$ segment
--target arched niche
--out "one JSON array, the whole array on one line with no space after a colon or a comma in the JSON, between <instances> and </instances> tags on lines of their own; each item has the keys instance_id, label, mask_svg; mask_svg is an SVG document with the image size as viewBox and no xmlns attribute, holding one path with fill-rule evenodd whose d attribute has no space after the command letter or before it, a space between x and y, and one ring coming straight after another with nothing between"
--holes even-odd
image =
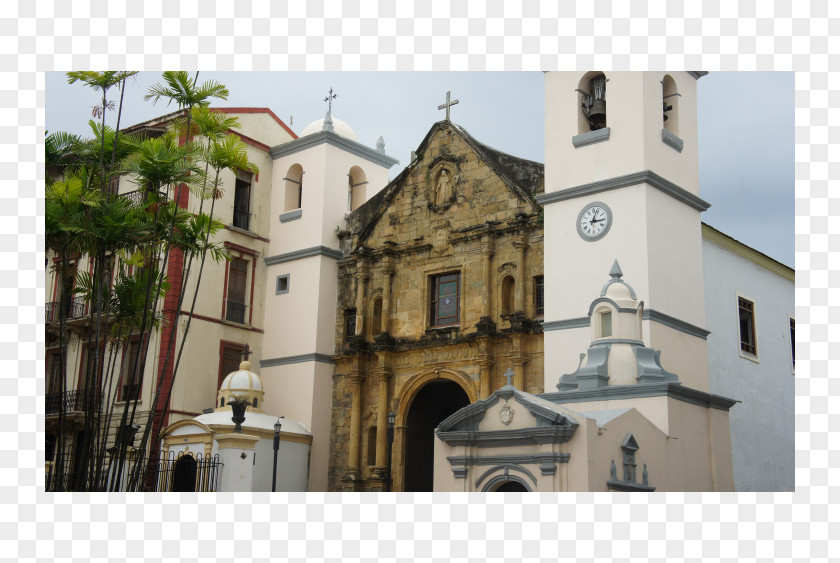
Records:
<instances>
[{"instance_id":1,"label":"arched niche","mask_svg":"<svg viewBox=\"0 0 840 563\"><path fill-rule=\"evenodd\" d=\"M367 184L366 175L362 168L358 166L352 166L348 174L349 182L348 188L349 190L350 211L354 211L366 201L366 188Z\"/></svg>"},{"instance_id":2,"label":"arched niche","mask_svg":"<svg viewBox=\"0 0 840 563\"><path fill-rule=\"evenodd\" d=\"M285 187L284 208L284 212L291 211L302 208L302 182L303 170L301 165L296 163L290 167L284 179Z\"/></svg>"},{"instance_id":3,"label":"arched niche","mask_svg":"<svg viewBox=\"0 0 840 563\"><path fill-rule=\"evenodd\" d=\"M607 79L604 73L600 71L592 71L585 74L579 82L577 91L580 95L577 97L578 133L580 134L601 129L607 127L606 106L606 93Z\"/></svg>"},{"instance_id":4,"label":"arched niche","mask_svg":"<svg viewBox=\"0 0 840 563\"><path fill-rule=\"evenodd\" d=\"M675 81L671 76L666 74L662 81L663 109L663 127L667 130L675 135L679 136L679 95Z\"/></svg>"},{"instance_id":5,"label":"arched niche","mask_svg":"<svg viewBox=\"0 0 840 563\"><path fill-rule=\"evenodd\" d=\"M513 276L507 275L502 280L500 287L500 315L509 315L515 312L515 282Z\"/></svg>"}]
</instances>

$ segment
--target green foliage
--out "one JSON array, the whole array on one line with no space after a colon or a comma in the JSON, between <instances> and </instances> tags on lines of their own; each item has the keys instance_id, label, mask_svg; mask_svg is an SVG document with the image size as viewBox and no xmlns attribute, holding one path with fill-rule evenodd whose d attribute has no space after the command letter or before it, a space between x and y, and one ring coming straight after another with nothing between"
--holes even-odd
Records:
<instances>
[{"instance_id":1,"label":"green foliage","mask_svg":"<svg viewBox=\"0 0 840 563\"><path fill-rule=\"evenodd\" d=\"M211 98L227 99L229 92L225 86L215 81L207 81L196 87L197 78L191 79L187 71L165 71L162 76L165 85L159 83L152 86L144 97L145 100L150 100L155 104L162 98L168 98L167 106L174 102L182 109L197 106L208 106Z\"/></svg>"}]
</instances>

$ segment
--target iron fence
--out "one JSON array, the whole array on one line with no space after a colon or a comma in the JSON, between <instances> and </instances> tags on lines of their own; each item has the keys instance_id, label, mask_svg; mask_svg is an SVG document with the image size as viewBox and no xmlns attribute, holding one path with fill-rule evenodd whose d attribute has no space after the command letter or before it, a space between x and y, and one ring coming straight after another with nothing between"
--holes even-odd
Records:
<instances>
[{"instance_id":1,"label":"iron fence","mask_svg":"<svg viewBox=\"0 0 840 563\"><path fill-rule=\"evenodd\" d=\"M226 320L230 321L245 324L245 319L246 305L238 303L232 301L228 301L227 304L226 316Z\"/></svg>"},{"instance_id":2,"label":"iron fence","mask_svg":"<svg viewBox=\"0 0 840 563\"><path fill-rule=\"evenodd\" d=\"M120 194L120 196L126 198L134 206L142 206L148 201L154 201L162 203L167 201L168 197L166 192L149 192L144 189L142 190L137 190Z\"/></svg>"},{"instance_id":3,"label":"iron fence","mask_svg":"<svg viewBox=\"0 0 840 563\"><path fill-rule=\"evenodd\" d=\"M87 304L83 298L75 298L67 300L47 303L45 307L45 323L59 323L61 311L65 310L65 320L80 318L85 316L88 311Z\"/></svg>"},{"instance_id":4,"label":"iron fence","mask_svg":"<svg viewBox=\"0 0 840 563\"><path fill-rule=\"evenodd\" d=\"M217 492L222 466L218 454L206 455L189 452L162 452L151 461L138 452L127 454L120 464L120 459L113 450L104 457L91 458L86 477L84 491L108 491L131 492L146 491L169 492ZM59 473L55 467L55 462L48 463L45 489L49 491L67 491L72 490L77 480L80 463L70 455L71 450L67 447L65 455L65 466L69 469ZM130 474L139 458L139 467L146 472L145 478L136 479L136 483L132 486Z\"/></svg>"}]
</instances>

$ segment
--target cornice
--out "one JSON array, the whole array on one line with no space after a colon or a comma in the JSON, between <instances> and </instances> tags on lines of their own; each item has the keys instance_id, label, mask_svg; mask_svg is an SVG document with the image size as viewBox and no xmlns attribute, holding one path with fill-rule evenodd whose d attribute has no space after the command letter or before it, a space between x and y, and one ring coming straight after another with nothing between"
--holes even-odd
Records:
<instances>
[{"instance_id":1,"label":"cornice","mask_svg":"<svg viewBox=\"0 0 840 563\"><path fill-rule=\"evenodd\" d=\"M398 163L398 159L377 151L350 139L341 136L331 131L320 131L271 148L270 153L272 159L276 159L308 149L324 143L344 150L378 165L389 168Z\"/></svg>"}]
</instances>

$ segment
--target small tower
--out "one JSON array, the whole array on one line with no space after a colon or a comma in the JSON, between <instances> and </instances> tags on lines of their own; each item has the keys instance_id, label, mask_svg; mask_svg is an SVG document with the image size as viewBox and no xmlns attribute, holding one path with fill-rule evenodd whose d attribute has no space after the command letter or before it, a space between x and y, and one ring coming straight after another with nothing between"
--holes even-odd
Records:
<instances>
[{"instance_id":1,"label":"small tower","mask_svg":"<svg viewBox=\"0 0 840 563\"><path fill-rule=\"evenodd\" d=\"M664 362L678 373L685 384L702 391L709 391L706 339L701 228L701 212L709 206L699 196L696 96L698 79L704 72L611 72L592 71L546 73L545 193L536 198L545 208L545 389L555 387L559 374L574 371L577 354L593 329L586 308L591 299L590 289L600 282L604 266L619 256L625 272L633 278L636 291L645 296L646 308L640 319L640 331L648 345L661 351Z\"/></svg>"},{"instance_id":2,"label":"small tower","mask_svg":"<svg viewBox=\"0 0 840 563\"><path fill-rule=\"evenodd\" d=\"M384 140L374 148L361 144L351 127L327 110L325 117L306 126L297 139L272 148L273 176L269 249L265 258L267 269L264 330L270 337L263 341L261 372L268 396L267 411L283 413L289 419L299 421L311 430L314 437L310 468L310 491L326 491L329 448L330 408L333 367L331 356L335 351L335 306L337 298L337 262L342 256L338 234L345 224L345 216L375 195L388 183L388 169L398 161L384 153Z\"/></svg>"},{"instance_id":3,"label":"small tower","mask_svg":"<svg viewBox=\"0 0 840 563\"><path fill-rule=\"evenodd\" d=\"M610 272L610 279L603 287L598 298L591 302L589 311L591 342L586 354L580 354L580 365L576 371L562 376L556 388L561 391L594 389L599 387L648 383L678 382L677 376L664 370L660 365L660 352L645 346L642 334L643 302L638 301L634 289L622 279L623 274L616 259Z\"/></svg>"}]
</instances>

